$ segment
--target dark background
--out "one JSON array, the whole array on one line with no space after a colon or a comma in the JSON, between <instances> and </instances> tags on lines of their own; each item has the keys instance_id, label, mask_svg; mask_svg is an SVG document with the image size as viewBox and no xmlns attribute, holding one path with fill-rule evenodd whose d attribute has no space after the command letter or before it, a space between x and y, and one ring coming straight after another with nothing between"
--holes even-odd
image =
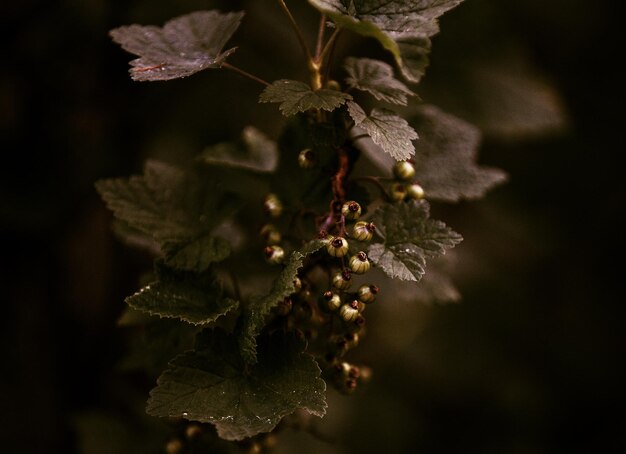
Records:
<instances>
[{"instance_id":1,"label":"dark background","mask_svg":"<svg viewBox=\"0 0 626 454\"><path fill-rule=\"evenodd\" d=\"M376 370L370 389L349 399L330 396L331 412L320 428L339 440L333 447L294 433L286 437L304 452L414 452L522 453L618 452L625 447L624 384L623 209L626 195L620 156L624 151L623 73L617 67L623 55L623 22L614 1L469 0L442 20L442 34L434 40L433 64L419 92L422 97L482 127L486 133L480 161L507 170L511 181L480 202L434 209L467 238L459 253L457 283L464 297L460 304L441 306L390 305L363 344L361 353ZM126 337L115 325L125 297L136 289L139 274L150 267L150 258L117 243L109 231L111 218L92 187L96 179L137 173L147 156L184 160L211 143L236 136L244 125L253 124L275 136L281 121L273 106L256 106L259 87L231 73L212 71L170 83L133 84L126 74L128 56L108 40L107 30L126 23L161 24L176 15L203 8L244 9L250 11L233 42L241 47L232 61L269 79L301 76L299 55L287 24L273 1L154 1L108 2L101 0L23 1L0 4L2 48L0 63L0 148L3 158L0 196L2 317L0 332L2 347L0 447L3 452L77 452L80 440L77 423L86 412L116 412L123 404L119 391L125 380L114 368L125 348ZM318 17L302 2L292 1L298 19L313 31ZM384 55L374 43L358 44L348 39L343 50Z\"/></svg>"}]
</instances>

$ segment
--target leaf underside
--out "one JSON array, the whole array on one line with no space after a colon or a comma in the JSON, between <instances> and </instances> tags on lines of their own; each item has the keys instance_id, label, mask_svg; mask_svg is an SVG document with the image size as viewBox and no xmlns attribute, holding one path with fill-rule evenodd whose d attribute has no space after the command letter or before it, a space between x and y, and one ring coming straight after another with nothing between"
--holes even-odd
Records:
<instances>
[{"instance_id":1,"label":"leaf underside","mask_svg":"<svg viewBox=\"0 0 626 454\"><path fill-rule=\"evenodd\" d=\"M400 280L419 281L425 272L427 259L434 258L445 254L446 249L452 248L462 241L462 236L453 231L442 222L430 219L430 208L428 202L422 200L383 205L374 214L374 221L381 231L385 239L383 243L377 243L370 245L368 254L369 258L389 276Z\"/></svg>"},{"instance_id":2,"label":"leaf underside","mask_svg":"<svg viewBox=\"0 0 626 454\"><path fill-rule=\"evenodd\" d=\"M312 356L302 352L304 347L293 335L277 333L264 340L259 349L259 362L248 368L240 355L236 338L217 329L203 333L195 349L178 356L170 362L170 367L160 376L147 404L147 412L154 416L182 418L215 425L220 437L230 440L238 440L272 430L282 418L298 409L304 409L317 416L322 417L326 412L325 383L320 377L321 371Z\"/></svg>"},{"instance_id":3,"label":"leaf underside","mask_svg":"<svg viewBox=\"0 0 626 454\"><path fill-rule=\"evenodd\" d=\"M347 101L352 99L351 95L336 90L326 89L314 90L308 85L302 82L292 80L282 79L274 82L261 93L259 100L263 103L280 103L279 110L286 116L290 116L300 112L304 112L313 109L320 109L328 111L332 111L344 104Z\"/></svg>"},{"instance_id":4,"label":"leaf underside","mask_svg":"<svg viewBox=\"0 0 626 454\"><path fill-rule=\"evenodd\" d=\"M223 13L212 11L199 11L172 19L162 27L134 25L120 27L110 31L111 37L127 51L140 57L131 62L130 77L136 81L164 81L189 76L204 69L221 67L226 58L234 52L235 47L225 51L221 50L237 29L244 14L243 12Z\"/></svg>"}]
</instances>

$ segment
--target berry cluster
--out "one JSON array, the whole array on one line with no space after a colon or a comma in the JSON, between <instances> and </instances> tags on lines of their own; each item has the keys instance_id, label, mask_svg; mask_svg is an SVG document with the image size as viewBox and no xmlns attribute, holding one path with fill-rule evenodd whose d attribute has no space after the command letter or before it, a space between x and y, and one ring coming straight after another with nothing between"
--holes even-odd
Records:
<instances>
[{"instance_id":1,"label":"berry cluster","mask_svg":"<svg viewBox=\"0 0 626 454\"><path fill-rule=\"evenodd\" d=\"M413 181L416 171L413 163L409 161L398 161L393 168L393 173L396 180L391 186L389 192L390 198L394 201L402 201L407 199L420 200L426 196L423 188L417 182Z\"/></svg>"}]
</instances>

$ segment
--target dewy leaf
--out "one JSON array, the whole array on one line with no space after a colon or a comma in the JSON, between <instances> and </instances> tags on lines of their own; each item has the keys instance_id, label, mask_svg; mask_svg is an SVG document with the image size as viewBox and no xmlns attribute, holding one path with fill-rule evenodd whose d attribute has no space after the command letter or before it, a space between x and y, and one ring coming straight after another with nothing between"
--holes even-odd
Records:
<instances>
[{"instance_id":1,"label":"dewy leaf","mask_svg":"<svg viewBox=\"0 0 626 454\"><path fill-rule=\"evenodd\" d=\"M127 304L133 308L154 315L167 318L178 318L192 324L198 325L211 323L219 317L236 308L239 303L229 298L223 297L221 289L215 281L208 277L188 272L177 272L160 265L157 269L158 280L126 299Z\"/></svg>"},{"instance_id":2,"label":"dewy leaf","mask_svg":"<svg viewBox=\"0 0 626 454\"><path fill-rule=\"evenodd\" d=\"M170 362L170 368L159 377L156 388L151 391L147 407L148 415L181 418L215 425L220 437L230 440L238 440L272 430L282 418L298 409L303 409L321 418L326 412L325 383L320 377L321 371L312 356L302 352L303 346L294 336L277 332L259 346L259 363L248 367L240 356L236 338L217 329L203 333L196 350L178 356Z\"/></svg>"},{"instance_id":3,"label":"dewy leaf","mask_svg":"<svg viewBox=\"0 0 626 454\"><path fill-rule=\"evenodd\" d=\"M344 66L349 76L346 80L348 86L362 91L366 91L373 95L376 99L393 104L406 105L408 96L416 96L406 85L395 78L393 72L393 68L385 62L366 58L356 58L350 57L346 59Z\"/></svg>"},{"instance_id":4,"label":"dewy leaf","mask_svg":"<svg viewBox=\"0 0 626 454\"><path fill-rule=\"evenodd\" d=\"M382 233L385 239L384 243L377 243L370 246L368 255L371 261L382 268L385 273L391 277L402 280L419 281L425 272L426 259L440 256L444 254L446 249L452 248L462 241L462 237L457 233L453 231L442 222L430 219L430 210L428 202L422 200L389 204L385 204L374 213L374 221Z\"/></svg>"},{"instance_id":5,"label":"dewy leaf","mask_svg":"<svg viewBox=\"0 0 626 454\"><path fill-rule=\"evenodd\" d=\"M351 95L336 90L326 89L314 90L308 85L302 82L291 80L283 79L274 82L263 91L260 96L260 102L265 103L282 103L279 107L284 116L289 116L294 115L299 112L304 112L311 109L322 109L328 111L332 111L342 105L348 100L352 99Z\"/></svg>"},{"instance_id":6,"label":"dewy leaf","mask_svg":"<svg viewBox=\"0 0 626 454\"><path fill-rule=\"evenodd\" d=\"M304 264L304 259L309 255L317 251L323 246L323 242L319 240L314 240L305 245L300 251L294 251L286 263L286 266L274 282L270 291L267 295L253 299L244 313L239 339L240 348L242 357L247 363L255 363L257 359L257 350L256 337L265 325L265 318L270 312L272 308L278 305L282 300L295 292L295 284L294 282L299 270Z\"/></svg>"},{"instance_id":7,"label":"dewy leaf","mask_svg":"<svg viewBox=\"0 0 626 454\"><path fill-rule=\"evenodd\" d=\"M439 32L437 18L460 3L464 0L308 0L312 5L333 19L338 26L362 35L375 38L388 50L393 54L403 74L409 81L418 82L421 78L428 63L427 57L431 47L430 38Z\"/></svg>"},{"instance_id":8,"label":"dewy leaf","mask_svg":"<svg viewBox=\"0 0 626 454\"><path fill-rule=\"evenodd\" d=\"M278 149L276 143L268 138L254 127L246 127L243 132L241 143L233 143L229 142L217 144L206 149L199 157L200 160L208 164L221 165L245 169L260 172L267 173L275 171L278 161Z\"/></svg>"},{"instance_id":9,"label":"dewy leaf","mask_svg":"<svg viewBox=\"0 0 626 454\"><path fill-rule=\"evenodd\" d=\"M416 158L416 173L415 178L423 187L428 199L456 202L462 199L477 199L483 197L489 189L506 181L506 173L498 169L479 166L475 162L481 136L477 128L451 115L445 113L433 106L422 106L409 120L420 133L421 139L419 143Z\"/></svg>"},{"instance_id":10,"label":"dewy leaf","mask_svg":"<svg viewBox=\"0 0 626 454\"><path fill-rule=\"evenodd\" d=\"M200 272L206 270L210 264L225 259L230 253L230 245L224 240L214 237L212 233L216 226L228 216L236 204L233 198L221 193L218 178L211 178L193 169L185 171L161 162L149 161L146 165L144 176L134 176L128 179L117 179L103 180L96 183L96 187L109 207L118 219L132 227L150 236L159 243L168 265L182 269Z\"/></svg>"},{"instance_id":11,"label":"dewy leaf","mask_svg":"<svg viewBox=\"0 0 626 454\"><path fill-rule=\"evenodd\" d=\"M227 57L234 52L234 48L222 52L223 47L237 29L244 14L240 12L222 14L218 11L199 11L170 20L162 27L133 25L121 27L110 31L111 37L127 51L140 57L132 61L130 72L132 79L138 81L154 81L169 80L188 76L208 68L219 68Z\"/></svg>"},{"instance_id":12,"label":"dewy leaf","mask_svg":"<svg viewBox=\"0 0 626 454\"><path fill-rule=\"evenodd\" d=\"M364 129L376 144L380 146L383 150L397 160L408 160L415 152L415 148L411 141L417 139L418 136L414 129L402 118L397 115L393 112L386 109L373 109L369 117L358 104L350 101L348 105L349 112L356 125Z\"/></svg>"}]
</instances>

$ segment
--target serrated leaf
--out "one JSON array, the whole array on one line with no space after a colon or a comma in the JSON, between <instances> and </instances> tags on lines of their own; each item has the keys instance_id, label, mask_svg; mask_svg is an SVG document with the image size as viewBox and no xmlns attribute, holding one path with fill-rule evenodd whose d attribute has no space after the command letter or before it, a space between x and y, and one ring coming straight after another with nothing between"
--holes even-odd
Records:
<instances>
[{"instance_id":1,"label":"serrated leaf","mask_svg":"<svg viewBox=\"0 0 626 454\"><path fill-rule=\"evenodd\" d=\"M266 173L275 171L278 161L278 147L275 143L254 127L246 127L242 134L242 139L239 143L225 142L209 147L201 153L198 159L208 164L228 166Z\"/></svg>"},{"instance_id":2,"label":"serrated leaf","mask_svg":"<svg viewBox=\"0 0 626 454\"><path fill-rule=\"evenodd\" d=\"M291 80L283 79L274 82L261 93L259 100L263 103L281 103L279 107L284 116L289 116L294 115L299 112L303 112L313 109L321 109L331 112L353 98L348 94L340 91L328 89L313 90L310 86L302 82Z\"/></svg>"},{"instance_id":3,"label":"serrated leaf","mask_svg":"<svg viewBox=\"0 0 626 454\"><path fill-rule=\"evenodd\" d=\"M507 177L506 173L499 169L476 165L476 157L480 142L481 136L477 128L464 121L446 113L433 106L423 106L409 120L420 132L421 139L419 143L416 158L416 173L415 178L423 187L428 199L456 202L462 199L481 199L489 189L506 181Z\"/></svg>"},{"instance_id":4,"label":"serrated leaf","mask_svg":"<svg viewBox=\"0 0 626 454\"><path fill-rule=\"evenodd\" d=\"M348 29L361 35L376 38L382 46L393 54L403 74L409 81L418 82L421 78L428 63L428 56L431 46L430 38L439 32L437 18L460 3L464 0L309 0L309 3L334 20L338 26Z\"/></svg>"},{"instance_id":5,"label":"serrated leaf","mask_svg":"<svg viewBox=\"0 0 626 454\"><path fill-rule=\"evenodd\" d=\"M430 219L430 208L428 202L422 200L383 205L374 213L374 221L386 240L382 243L371 244L368 254L371 261L381 268L390 277L402 280L419 281L424 274L427 259L437 257L444 254L446 249L452 248L462 241L462 237L457 233L453 231L442 222Z\"/></svg>"},{"instance_id":6,"label":"serrated leaf","mask_svg":"<svg viewBox=\"0 0 626 454\"><path fill-rule=\"evenodd\" d=\"M210 178L194 169L184 171L168 164L155 161L148 161L143 176L134 176L127 179L102 180L96 183L96 188L117 218L132 227L148 235L158 242L168 265L187 270L201 272L207 269L210 264L223 260L230 254L230 247L227 242L211 235L215 227L229 215L236 205L236 200L227 194L221 194L219 179Z\"/></svg>"},{"instance_id":7,"label":"serrated leaf","mask_svg":"<svg viewBox=\"0 0 626 454\"><path fill-rule=\"evenodd\" d=\"M163 27L134 25L124 26L110 31L111 37L127 51L140 57L132 61L130 72L132 79L138 81L156 81L169 80L188 76L208 68L219 68L227 57L234 52L235 47L222 52L223 47L237 29L244 14L243 11L223 14L218 11L212 11L200 11L175 18L167 22Z\"/></svg>"},{"instance_id":8,"label":"serrated leaf","mask_svg":"<svg viewBox=\"0 0 626 454\"><path fill-rule=\"evenodd\" d=\"M302 352L302 344L291 335L276 333L259 346L259 362L253 366L247 366L239 354L237 339L218 329L203 335L196 349L174 358L170 363L170 368L160 376L147 404L147 412L154 416L184 418L190 420L214 424L220 437L230 440L238 440L272 430L282 418L298 409L304 409L317 416L323 416L326 410L325 383L320 377L321 371L312 356Z\"/></svg>"},{"instance_id":9,"label":"serrated leaf","mask_svg":"<svg viewBox=\"0 0 626 454\"><path fill-rule=\"evenodd\" d=\"M273 283L270 292L265 296L252 299L243 315L243 319L240 332L239 340L241 355L244 360L248 363L255 363L257 359L257 349L256 338L265 325L265 317L270 313L271 309L277 306L282 300L295 292L295 286L294 282L299 270L304 264L304 258L320 249L323 245L322 241L315 240L308 243L299 251L294 251L290 256L286 263L285 267L277 278Z\"/></svg>"},{"instance_id":10,"label":"serrated leaf","mask_svg":"<svg viewBox=\"0 0 626 454\"><path fill-rule=\"evenodd\" d=\"M221 316L238 307L238 302L222 295L222 290L211 278L193 273L176 271L160 265L157 269L158 280L150 284L126 299L126 303L133 308L154 315L166 318L177 318L192 324L199 325L211 323Z\"/></svg>"},{"instance_id":11,"label":"serrated leaf","mask_svg":"<svg viewBox=\"0 0 626 454\"><path fill-rule=\"evenodd\" d=\"M411 141L419 138L414 129L405 120L389 110L376 108L368 116L358 104L350 101L348 104L348 110L350 115L355 122L355 125L365 130L371 138L375 144L379 145L383 150L397 160L408 160L415 152L415 147Z\"/></svg>"},{"instance_id":12,"label":"serrated leaf","mask_svg":"<svg viewBox=\"0 0 626 454\"><path fill-rule=\"evenodd\" d=\"M349 87L368 92L378 100L394 104L402 105L406 105L409 96L416 96L405 84L395 78L393 72L393 68L385 62L366 58L356 58L350 57L346 59L344 67L349 76L345 81Z\"/></svg>"}]
</instances>

